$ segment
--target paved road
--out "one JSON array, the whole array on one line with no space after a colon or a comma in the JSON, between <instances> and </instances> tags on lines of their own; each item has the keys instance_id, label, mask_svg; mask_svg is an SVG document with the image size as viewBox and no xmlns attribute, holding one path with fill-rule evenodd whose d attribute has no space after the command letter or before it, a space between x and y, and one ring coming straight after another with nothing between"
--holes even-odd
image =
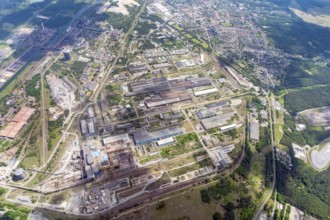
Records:
<instances>
[{"instance_id":1,"label":"paved road","mask_svg":"<svg viewBox=\"0 0 330 220\"><path fill-rule=\"evenodd\" d=\"M91 98L91 101L96 102L98 97L100 93L103 89L108 83L109 79L112 75L112 72L120 57L122 57L124 53L127 48L126 42L136 26L141 15L144 11L146 7L147 3L145 2L142 6L139 12L136 16L130 28L126 34L125 34L123 39L121 41L121 46L115 59L109 66L105 68L105 73L99 84L101 84L100 85L93 94Z\"/></svg>"},{"instance_id":2,"label":"paved road","mask_svg":"<svg viewBox=\"0 0 330 220\"><path fill-rule=\"evenodd\" d=\"M276 178L276 174L275 151L274 141L273 130L273 123L272 110L272 106L271 101L269 98L269 96L267 96L268 106L268 112L270 120L271 142L272 148L273 166L273 180L270 192L260 206L259 206L254 215L253 220L255 220L259 219L260 215L264 208L264 207L267 203L271 197L275 189ZM274 215L275 206L274 204L272 215Z\"/></svg>"},{"instance_id":3,"label":"paved road","mask_svg":"<svg viewBox=\"0 0 330 220\"><path fill-rule=\"evenodd\" d=\"M44 99L45 94L43 82L43 80L45 73L52 65L54 63L60 58L59 54L47 67L41 74L42 101L41 110L41 119L43 124L42 127L42 154L41 152L43 165L36 170L40 171L43 170L48 164L51 160L59 147L61 142L65 140L66 136L64 133L62 135L60 139L53 150L51 154L47 158L48 149L47 138L48 134L47 127L47 122L45 112L45 97ZM70 22L67 26L69 26L73 24L82 15L88 10L94 6L104 1L105 0L98 0L92 4L85 7L80 10ZM26 185L32 181L36 175L38 173L34 173L27 182L23 183ZM36 66L40 66L42 62L40 61ZM64 35L63 40L69 33L69 32ZM56 44L55 45L60 41L57 41L52 43ZM47 62L42 65L46 66ZM49 57L45 58L48 59ZM71 122L72 123L73 119Z\"/></svg>"},{"instance_id":4,"label":"paved road","mask_svg":"<svg viewBox=\"0 0 330 220\"><path fill-rule=\"evenodd\" d=\"M149 200L150 201L158 198L159 197L164 196L164 194L172 193L174 191L183 189L197 183L202 182L209 177L198 178L194 179L184 182L173 185L169 187L165 188L142 195L124 203L120 204L111 210L111 213L115 213L128 208L134 207L137 205L146 204L150 204ZM93 95L91 100L95 102L97 101L98 96L102 89L107 83L110 74L105 74L105 77L101 80L101 85ZM126 44L123 44L114 62L109 68L109 72L111 72L117 62L119 58L124 52L126 48ZM243 149L241 156L237 164L230 170L226 171L226 176L233 172L241 163L244 158L245 154L245 149ZM141 8L143 8L134 21L129 33L133 30L137 22L140 15L144 9L145 5ZM44 206L43 208L60 211L52 206L46 207ZM70 126L73 121L73 119L79 114L75 114L69 124ZM49 158L45 165L50 162L50 161L53 156L53 154ZM109 210L103 210L100 214L109 212ZM124 39L124 43L129 35L127 34ZM33 207L42 205L40 204L36 204ZM60 142L63 141L64 133L63 135ZM59 145L57 145L55 149L57 149ZM65 213L63 210L59 212ZM80 215L83 216L90 216L88 215ZM56 150L52 151L56 153ZM42 166L43 169L46 166ZM86 106L84 110L88 107ZM68 125L67 129L70 127ZM219 101L221 100L216 100ZM18 201L13 201L16 202Z\"/></svg>"}]
</instances>

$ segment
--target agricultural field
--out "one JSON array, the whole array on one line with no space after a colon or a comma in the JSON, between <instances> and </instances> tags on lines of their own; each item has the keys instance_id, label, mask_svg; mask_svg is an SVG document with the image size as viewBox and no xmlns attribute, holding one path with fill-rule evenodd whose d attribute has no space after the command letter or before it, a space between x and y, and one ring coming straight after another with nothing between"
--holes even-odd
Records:
<instances>
[{"instance_id":1,"label":"agricultural field","mask_svg":"<svg viewBox=\"0 0 330 220\"><path fill-rule=\"evenodd\" d=\"M308 123L314 126L326 126L330 125L330 107L321 107L323 108L309 109L302 112L299 112L299 115L303 117Z\"/></svg>"}]
</instances>

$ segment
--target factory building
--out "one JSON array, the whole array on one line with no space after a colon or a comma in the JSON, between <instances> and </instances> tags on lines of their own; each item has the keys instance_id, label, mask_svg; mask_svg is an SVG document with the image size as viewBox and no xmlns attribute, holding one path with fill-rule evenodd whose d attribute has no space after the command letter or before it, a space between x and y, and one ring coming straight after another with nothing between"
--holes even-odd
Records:
<instances>
[{"instance_id":1,"label":"factory building","mask_svg":"<svg viewBox=\"0 0 330 220\"><path fill-rule=\"evenodd\" d=\"M145 100L145 103L148 108L156 107L169 104L180 102L184 101L191 100L191 97L188 91L184 90L173 90L169 91L160 92L159 95L160 96L156 96L149 99Z\"/></svg>"},{"instance_id":2,"label":"factory building","mask_svg":"<svg viewBox=\"0 0 330 220\"><path fill-rule=\"evenodd\" d=\"M159 64L155 64L151 66L155 69L161 69L168 68L172 67L172 64L168 63L163 63Z\"/></svg>"},{"instance_id":3,"label":"factory building","mask_svg":"<svg viewBox=\"0 0 330 220\"><path fill-rule=\"evenodd\" d=\"M128 65L127 66L128 69L130 73L137 73L144 72L148 72L149 70L148 66L144 63L138 62L134 62L136 63L131 63Z\"/></svg>"},{"instance_id":4,"label":"factory building","mask_svg":"<svg viewBox=\"0 0 330 220\"><path fill-rule=\"evenodd\" d=\"M204 129L207 130L214 128L220 127L226 125L228 120L231 119L232 116L234 116L234 112L230 112L228 113L222 114L207 118L201 120L201 123Z\"/></svg>"},{"instance_id":5,"label":"factory building","mask_svg":"<svg viewBox=\"0 0 330 220\"><path fill-rule=\"evenodd\" d=\"M125 133L125 134L116 135L103 138L103 143L107 152L113 152L123 150L127 148L131 145L131 140L128 135L128 134Z\"/></svg>"},{"instance_id":6,"label":"factory building","mask_svg":"<svg viewBox=\"0 0 330 220\"><path fill-rule=\"evenodd\" d=\"M203 110L199 110L196 114L196 116L200 119L202 119L212 117L216 115L216 111L212 109L201 109Z\"/></svg>"},{"instance_id":7,"label":"factory building","mask_svg":"<svg viewBox=\"0 0 330 220\"><path fill-rule=\"evenodd\" d=\"M196 87L210 85L211 83L207 77L200 77L181 79L169 80L165 77L161 77L157 78L150 79L133 82L130 85L132 92L128 93L125 93L125 96L135 96L147 94L153 94L154 96L145 100L145 105L149 108L161 106L179 102L191 100L191 96L187 90Z\"/></svg>"},{"instance_id":8,"label":"factory building","mask_svg":"<svg viewBox=\"0 0 330 220\"><path fill-rule=\"evenodd\" d=\"M87 121L83 119L83 120L80 121L80 126L82 134L85 135L88 133L87 122Z\"/></svg>"},{"instance_id":9,"label":"factory building","mask_svg":"<svg viewBox=\"0 0 330 220\"><path fill-rule=\"evenodd\" d=\"M52 96L56 103L63 109L71 109L77 106L79 104L78 103L75 99L75 92L77 91L77 87L66 77L60 78L52 74L50 74L46 76L47 81L50 87L51 93Z\"/></svg>"},{"instance_id":10,"label":"factory building","mask_svg":"<svg viewBox=\"0 0 330 220\"><path fill-rule=\"evenodd\" d=\"M177 98L165 99L166 100L159 98L155 98L146 100L145 103L148 108L156 107L160 106L174 103L179 102L180 102L180 98L176 97Z\"/></svg>"},{"instance_id":11,"label":"factory building","mask_svg":"<svg viewBox=\"0 0 330 220\"><path fill-rule=\"evenodd\" d=\"M103 138L103 144L106 145L120 142L123 143L130 143L130 139L128 135L128 134L125 133L125 134L116 135Z\"/></svg>"},{"instance_id":12,"label":"factory building","mask_svg":"<svg viewBox=\"0 0 330 220\"><path fill-rule=\"evenodd\" d=\"M236 128L238 126L235 124L231 124L229 125L228 125L220 127L220 130L223 131L228 131Z\"/></svg>"},{"instance_id":13,"label":"factory building","mask_svg":"<svg viewBox=\"0 0 330 220\"><path fill-rule=\"evenodd\" d=\"M95 131L94 122L91 120L90 119L87 123L88 131L88 133L92 135L96 133Z\"/></svg>"},{"instance_id":14,"label":"factory building","mask_svg":"<svg viewBox=\"0 0 330 220\"><path fill-rule=\"evenodd\" d=\"M196 97L210 94L215 93L219 92L218 91L217 88L211 88L213 89L208 89L199 91L195 91L194 94Z\"/></svg>"},{"instance_id":15,"label":"factory building","mask_svg":"<svg viewBox=\"0 0 330 220\"><path fill-rule=\"evenodd\" d=\"M81 157L83 161L83 179L88 178L86 179L95 178L94 169L93 165L92 167L93 161L92 154L90 148L86 145L82 145L81 156Z\"/></svg>"},{"instance_id":16,"label":"factory building","mask_svg":"<svg viewBox=\"0 0 330 220\"><path fill-rule=\"evenodd\" d=\"M207 104L207 108L212 109L210 108L215 109L216 109L224 107L229 105L228 101L224 101L220 102L212 103L208 105Z\"/></svg>"},{"instance_id":17,"label":"factory building","mask_svg":"<svg viewBox=\"0 0 330 220\"><path fill-rule=\"evenodd\" d=\"M250 140L255 141L259 141L259 122L257 121L251 121L250 124Z\"/></svg>"},{"instance_id":18,"label":"factory building","mask_svg":"<svg viewBox=\"0 0 330 220\"><path fill-rule=\"evenodd\" d=\"M130 86L132 90L132 92L124 95L129 96L134 96L146 94L150 93L155 94L159 94L160 92L176 90L174 91L181 91L192 88L211 85L211 84L210 80L206 77L200 77L181 79L168 80L166 77L158 77L160 78L155 78L151 79L136 81L131 83Z\"/></svg>"},{"instance_id":19,"label":"factory building","mask_svg":"<svg viewBox=\"0 0 330 220\"><path fill-rule=\"evenodd\" d=\"M188 89L204 86L208 86L212 84L211 83L208 77L194 77L190 78L186 78L185 80L175 80L175 83L179 85L181 84L179 83L185 83L185 88Z\"/></svg>"},{"instance_id":20,"label":"factory building","mask_svg":"<svg viewBox=\"0 0 330 220\"><path fill-rule=\"evenodd\" d=\"M181 69L182 68L190 68L196 66L196 64L194 60L192 59L188 59L190 60L181 60L176 62L177 67Z\"/></svg>"},{"instance_id":21,"label":"factory building","mask_svg":"<svg viewBox=\"0 0 330 220\"><path fill-rule=\"evenodd\" d=\"M227 167L233 162L229 156L228 153L229 153L236 148L235 147L233 144L223 147L221 146L214 148L210 149L209 155L211 159L215 164L216 166L225 168Z\"/></svg>"},{"instance_id":22,"label":"factory building","mask_svg":"<svg viewBox=\"0 0 330 220\"><path fill-rule=\"evenodd\" d=\"M81 120L80 121L80 126L82 135L87 136L91 135L95 135L96 133L95 126L93 120L91 119L85 120L87 119L83 119Z\"/></svg>"},{"instance_id":23,"label":"factory building","mask_svg":"<svg viewBox=\"0 0 330 220\"><path fill-rule=\"evenodd\" d=\"M26 124L29 122L33 115L35 111L35 109L27 107L22 107L21 109L15 116L11 121L4 129L0 131L0 137L13 139L17 137L17 136Z\"/></svg>"},{"instance_id":24,"label":"factory building","mask_svg":"<svg viewBox=\"0 0 330 220\"><path fill-rule=\"evenodd\" d=\"M88 118L94 118L95 117L95 113L94 108L90 106L90 108L89 106L87 110Z\"/></svg>"},{"instance_id":25,"label":"factory building","mask_svg":"<svg viewBox=\"0 0 330 220\"><path fill-rule=\"evenodd\" d=\"M133 133L134 140L136 145L140 145L147 144L158 141L159 140L164 139L182 134L184 133L184 129L181 127L169 127L171 128L167 128L160 130L152 132L148 132L147 130L143 130L137 131Z\"/></svg>"},{"instance_id":26,"label":"factory building","mask_svg":"<svg viewBox=\"0 0 330 220\"><path fill-rule=\"evenodd\" d=\"M169 137L169 138L162 139L156 142L157 144L157 146L161 147L159 146L164 146L169 145L175 143L175 139L173 137Z\"/></svg>"},{"instance_id":27,"label":"factory building","mask_svg":"<svg viewBox=\"0 0 330 220\"><path fill-rule=\"evenodd\" d=\"M166 91L171 89L167 80L166 77L159 77L161 78L156 78L152 79L137 81L131 83L130 85L133 92L128 94L126 95L128 96L133 96L146 94L151 93L156 93L162 91Z\"/></svg>"}]
</instances>

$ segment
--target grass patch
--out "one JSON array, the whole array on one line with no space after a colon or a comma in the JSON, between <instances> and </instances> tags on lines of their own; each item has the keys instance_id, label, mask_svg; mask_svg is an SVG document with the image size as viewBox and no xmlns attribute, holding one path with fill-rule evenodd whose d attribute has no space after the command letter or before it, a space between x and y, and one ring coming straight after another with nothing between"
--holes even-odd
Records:
<instances>
[{"instance_id":1,"label":"grass patch","mask_svg":"<svg viewBox=\"0 0 330 220\"><path fill-rule=\"evenodd\" d=\"M11 142L7 140L4 142L3 143L0 147L0 152L3 152L11 148L12 147L11 144L10 146Z\"/></svg>"},{"instance_id":2,"label":"grass patch","mask_svg":"<svg viewBox=\"0 0 330 220\"><path fill-rule=\"evenodd\" d=\"M179 26L180 25L176 25L173 27L179 31L183 31L185 29Z\"/></svg>"},{"instance_id":3,"label":"grass patch","mask_svg":"<svg viewBox=\"0 0 330 220\"><path fill-rule=\"evenodd\" d=\"M141 186L139 187L131 188L131 189L123 191L123 192L118 193L118 197L120 198L124 198L135 194L141 191L144 187L145 186Z\"/></svg>"},{"instance_id":4,"label":"grass patch","mask_svg":"<svg viewBox=\"0 0 330 220\"><path fill-rule=\"evenodd\" d=\"M56 145L59 140L61 136L61 131L60 133L63 123L64 119L64 115L62 115L55 121L48 121L48 132L49 136L48 145L48 149L49 151Z\"/></svg>"},{"instance_id":5,"label":"grass patch","mask_svg":"<svg viewBox=\"0 0 330 220\"><path fill-rule=\"evenodd\" d=\"M79 79L82 74L87 66L87 63L86 63L79 61L74 61L74 63L70 66L70 70L76 79Z\"/></svg>"},{"instance_id":6,"label":"grass patch","mask_svg":"<svg viewBox=\"0 0 330 220\"><path fill-rule=\"evenodd\" d=\"M49 200L49 203L52 204L60 204L65 201L69 199L70 195L71 194L65 191L64 191L62 192L61 192L53 194L52 195Z\"/></svg>"},{"instance_id":7,"label":"grass patch","mask_svg":"<svg viewBox=\"0 0 330 220\"><path fill-rule=\"evenodd\" d=\"M159 159L161 157L159 155L155 155L150 157L146 159L145 159L138 161L142 164L145 164L151 161Z\"/></svg>"},{"instance_id":8,"label":"grass patch","mask_svg":"<svg viewBox=\"0 0 330 220\"><path fill-rule=\"evenodd\" d=\"M194 38L193 37L192 42L196 44L201 44L201 43L198 39Z\"/></svg>"},{"instance_id":9,"label":"grass patch","mask_svg":"<svg viewBox=\"0 0 330 220\"><path fill-rule=\"evenodd\" d=\"M35 156L30 156L32 157L27 157L21 162L23 166L24 167L31 168L35 168L39 166L39 157Z\"/></svg>"},{"instance_id":10,"label":"grass patch","mask_svg":"<svg viewBox=\"0 0 330 220\"><path fill-rule=\"evenodd\" d=\"M198 137L195 133L191 133L189 134L188 134L176 137L177 143L176 145L162 148L161 152L161 156L164 158L169 158L186 153L190 152L191 151L202 147L202 145Z\"/></svg>"},{"instance_id":11,"label":"grass patch","mask_svg":"<svg viewBox=\"0 0 330 220\"><path fill-rule=\"evenodd\" d=\"M146 187L146 190L152 191L158 189L159 189L160 186L171 182L171 180L168 174L167 173L163 173L163 174L160 179L155 182L154 182L150 184Z\"/></svg>"},{"instance_id":12,"label":"grass patch","mask_svg":"<svg viewBox=\"0 0 330 220\"><path fill-rule=\"evenodd\" d=\"M203 167L212 165L212 163L210 159L206 159L206 160L201 161L193 164L176 169L169 171L169 175L172 177L174 177L182 175L189 172L197 170Z\"/></svg>"}]
</instances>

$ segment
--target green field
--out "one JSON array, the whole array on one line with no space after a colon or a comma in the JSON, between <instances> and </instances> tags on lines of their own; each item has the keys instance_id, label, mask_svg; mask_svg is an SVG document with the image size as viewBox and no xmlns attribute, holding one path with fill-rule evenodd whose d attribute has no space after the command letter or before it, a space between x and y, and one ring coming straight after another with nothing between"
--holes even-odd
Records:
<instances>
[{"instance_id":1,"label":"green field","mask_svg":"<svg viewBox=\"0 0 330 220\"><path fill-rule=\"evenodd\" d=\"M182 154L187 153L202 147L202 145L199 140L199 139L195 133L192 133L188 134L176 137L177 143L176 145L167 147L163 147L161 150L161 156L164 158L171 158Z\"/></svg>"}]
</instances>

